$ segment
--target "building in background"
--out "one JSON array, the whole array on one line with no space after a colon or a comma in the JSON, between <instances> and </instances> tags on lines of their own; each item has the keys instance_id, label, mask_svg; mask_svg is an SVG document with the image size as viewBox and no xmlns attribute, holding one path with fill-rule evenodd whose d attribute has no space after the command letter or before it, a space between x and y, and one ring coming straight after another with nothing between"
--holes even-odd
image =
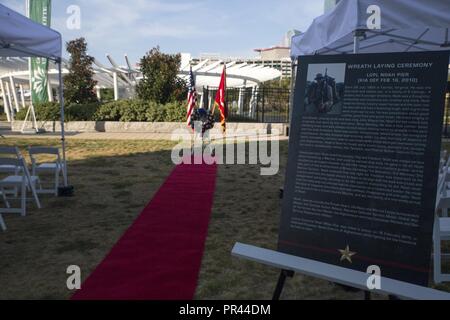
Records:
<instances>
[{"instance_id":1,"label":"building in background","mask_svg":"<svg viewBox=\"0 0 450 320\"><path fill-rule=\"evenodd\" d=\"M224 57L217 53L202 53L199 57L191 59L191 64L195 65L207 60L210 62L222 61L228 63L234 61L238 64L257 65L263 67L268 67L273 68L281 72L281 79L287 78L291 77L291 59L290 55L291 39L294 35L302 34L297 30L289 30L284 36L280 44L271 47L254 49L259 54L253 58L231 57Z\"/></svg>"},{"instance_id":2,"label":"building in background","mask_svg":"<svg viewBox=\"0 0 450 320\"><path fill-rule=\"evenodd\" d=\"M275 47L256 49L254 50L259 53L259 57L247 61L248 63L271 67L281 71L283 79L291 76L291 68L290 47L280 46L273 46Z\"/></svg>"},{"instance_id":3,"label":"building in background","mask_svg":"<svg viewBox=\"0 0 450 320\"><path fill-rule=\"evenodd\" d=\"M272 47L267 48L255 49L255 51L259 53L258 57L248 62L251 63L274 68L282 72L282 78L287 78L291 77L292 68L291 67L291 59L290 55L291 41L292 37L296 35L301 34L301 32L297 30L289 30L284 36L280 44Z\"/></svg>"},{"instance_id":4,"label":"building in background","mask_svg":"<svg viewBox=\"0 0 450 320\"><path fill-rule=\"evenodd\" d=\"M324 3L324 11L325 13L333 9L337 4L340 0L325 0Z\"/></svg>"}]
</instances>

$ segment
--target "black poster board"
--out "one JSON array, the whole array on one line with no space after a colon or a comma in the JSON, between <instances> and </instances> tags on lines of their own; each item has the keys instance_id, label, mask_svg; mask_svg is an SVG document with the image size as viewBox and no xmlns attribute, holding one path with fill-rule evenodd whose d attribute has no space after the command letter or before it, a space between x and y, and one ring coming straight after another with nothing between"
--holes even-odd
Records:
<instances>
[{"instance_id":1,"label":"black poster board","mask_svg":"<svg viewBox=\"0 0 450 320\"><path fill-rule=\"evenodd\" d=\"M382 276L421 285L428 285L437 181L440 152L442 123L450 52L421 52L324 56L305 56L299 58L292 119L290 133L289 155L279 236L278 251L365 272L370 265L380 266Z\"/></svg>"}]
</instances>

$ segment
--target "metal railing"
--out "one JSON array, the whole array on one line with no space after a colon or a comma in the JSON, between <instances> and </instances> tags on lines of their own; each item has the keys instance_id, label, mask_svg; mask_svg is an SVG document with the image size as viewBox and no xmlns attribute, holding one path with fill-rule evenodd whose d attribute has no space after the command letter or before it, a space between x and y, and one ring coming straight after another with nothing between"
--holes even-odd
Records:
<instances>
[{"instance_id":1,"label":"metal railing","mask_svg":"<svg viewBox=\"0 0 450 320\"><path fill-rule=\"evenodd\" d=\"M247 122L270 123L289 123L289 110L290 90L283 88L253 88L228 88L226 94L226 102L228 106L228 122ZM443 137L450 138L450 91L446 95L444 115ZM211 87L203 87L202 103L205 108L210 108L213 106L217 88Z\"/></svg>"},{"instance_id":2,"label":"metal railing","mask_svg":"<svg viewBox=\"0 0 450 320\"><path fill-rule=\"evenodd\" d=\"M226 101L228 108L228 122L248 122L271 123L288 123L289 119L289 108L290 90L282 88L228 88L226 94ZM217 88L205 87L203 89L202 103L205 108L210 108L213 106Z\"/></svg>"}]
</instances>

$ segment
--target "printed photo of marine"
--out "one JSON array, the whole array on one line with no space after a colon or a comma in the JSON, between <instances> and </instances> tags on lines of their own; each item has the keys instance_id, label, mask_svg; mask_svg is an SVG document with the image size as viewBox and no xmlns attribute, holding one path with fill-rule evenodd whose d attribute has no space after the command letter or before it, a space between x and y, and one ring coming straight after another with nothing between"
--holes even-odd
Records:
<instances>
[{"instance_id":1,"label":"printed photo of marine","mask_svg":"<svg viewBox=\"0 0 450 320\"><path fill-rule=\"evenodd\" d=\"M311 114L324 115L322 114L336 115L342 113L342 105L344 94L345 68L345 64L310 64L308 70L308 74L305 98L305 114Z\"/></svg>"}]
</instances>

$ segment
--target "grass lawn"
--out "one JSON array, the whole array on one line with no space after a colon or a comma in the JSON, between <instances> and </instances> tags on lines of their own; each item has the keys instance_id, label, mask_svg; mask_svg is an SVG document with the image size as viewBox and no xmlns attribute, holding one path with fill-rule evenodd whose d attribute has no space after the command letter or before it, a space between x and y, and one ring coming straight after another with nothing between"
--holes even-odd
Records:
<instances>
[{"instance_id":1,"label":"grass lawn","mask_svg":"<svg viewBox=\"0 0 450 320\"><path fill-rule=\"evenodd\" d=\"M38 210L30 203L27 217L23 218L16 215L4 215L8 228L8 232L0 232L0 299L61 299L68 298L71 294L65 286L67 276L65 272L68 265L75 264L81 267L83 280L93 270L149 201L172 169L170 154L174 142L136 141L110 141L68 140L69 182L75 186L75 198L57 198L47 195L40 196L43 208ZM58 139L47 140L35 139L18 140L2 139L0 143L4 145L16 145L23 147L30 145L58 145Z\"/></svg>"},{"instance_id":2,"label":"grass lawn","mask_svg":"<svg viewBox=\"0 0 450 320\"><path fill-rule=\"evenodd\" d=\"M175 142L157 141L119 141L68 140L69 180L75 187L75 198L56 198L49 196L42 196L43 209L39 210L30 205L29 215L24 218L13 215L4 215L9 231L0 234L0 299L68 299L71 294L66 287L66 266L73 264L81 266L83 280L93 270L149 201L173 168L169 154ZM196 295L196 299L270 299L278 277L278 270L233 258L230 254L233 244L238 241L269 248L276 248L280 206L278 190L283 183L287 151L287 142L280 142L281 154L279 174L272 176L260 176L260 166L246 165L219 165L215 198L206 246ZM282 299L362 299L362 293L348 292L328 282L297 274L293 279L288 279ZM20 140L2 139L1 145L17 145L23 148L29 145L58 145L59 141L55 139L46 140L29 138ZM450 285L440 287L450 291Z\"/></svg>"}]
</instances>

